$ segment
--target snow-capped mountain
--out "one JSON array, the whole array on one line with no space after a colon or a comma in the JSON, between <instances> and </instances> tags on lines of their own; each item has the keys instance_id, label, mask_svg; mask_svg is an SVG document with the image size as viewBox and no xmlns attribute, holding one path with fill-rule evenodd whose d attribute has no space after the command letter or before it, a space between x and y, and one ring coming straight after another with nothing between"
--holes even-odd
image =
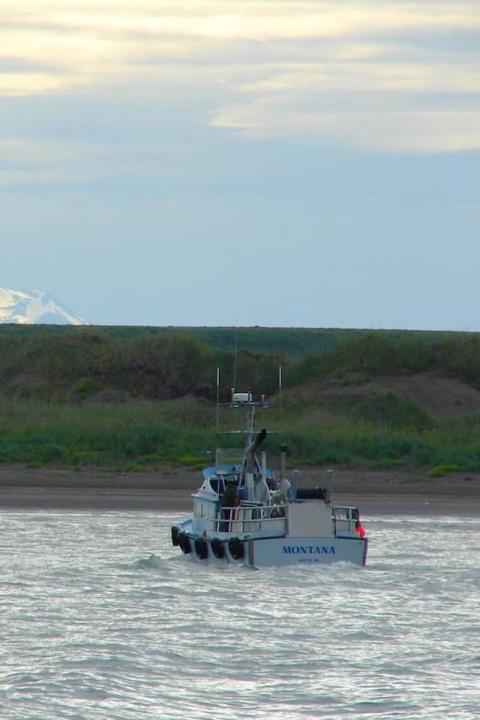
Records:
<instances>
[{"instance_id":1,"label":"snow-capped mountain","mask_svg":"<svg viewBox=\"0 0 480 720\"><path fill-rule=\"evenodd\" d=\"M47 293L40 290L33 290L26 292L0 287L0 324L10 323L29 324L60 324L83 325L88 324L84 319L70 312Z\"/></svg>"}]
</instances>

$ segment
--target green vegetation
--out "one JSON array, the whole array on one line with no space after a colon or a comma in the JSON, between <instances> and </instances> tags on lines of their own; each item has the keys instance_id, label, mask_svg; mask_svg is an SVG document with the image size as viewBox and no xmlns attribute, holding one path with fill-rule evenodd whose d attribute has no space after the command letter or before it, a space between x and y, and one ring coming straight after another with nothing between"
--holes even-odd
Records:
<instances>
[{"instance_id":1,"label":"green vegetation","mask_svg":"<svg viewBox=\"0 0 480 720\"><path fill-rule=\"evenodd\" d=\"M480 416L434 417L413 397L406 397L393 390L372 389L367 382L385 376L396 378L422 374L456 379L480 389L480 337L473 334L376 332L327 330L199 328L77 328L0 326L0 463L25 463L32 467L52 464L79 468L93 466L140 472L166 462L198 468L208 464L216 444L215 424L216 368L221 367L221 400L228 401L235 367L238 388L270 397L270 410L260 412L258 420L272 430L279 429L290 448L292 464L334 464L380 468L429 467L434 478L448 472L480 470ZM276 394L279 364L283 367L284 390L281 398ZM222 427L239 426L238 418L222 418ZM279 441L276 435L268 439L269 450L276 452ZM237 435L238 448L243 440Z\"/></svg>"},{"instance_id":2,"label":"green vegetation","mask_svg":"<svg viewBox=\"0 0 480 720\"><path fill-rule=\"evenodd\" d=\"M47 463L74 467L97 466L131 471L148 469L166 462L198 468L207 465L211 460L216 443L215 410L205 401L188 400L180 403L130 403L119 406L85 403L78 406L24 402L3 405L0 416L0 463L22 462L38 467ZM281 437L289 446L291 461L297 464L333 464L379 468L427 466L434 468L433 477L457 470L472 470L480 468L480 423L472 425L459 422L455 429L441 422L419 432L416 427L416 412L403 426L383 420L381 424L347 417L321 415L312 407L304 411L267 410L259 414L259 424L265 422L271 430L281 430ZM275 453L278 449L279 437L273 434L268 441L268 450ZM241 436L228 438L240 449L242 441Z\"/></svg>"},{"instance_id":3,"label":"green vegetation","mask_svg":"<svg viewBox=\"0 0 480 720\"><path fill-rule=\"evenodd\" d=\"M95 465L130 470L139 470L166 462L188 465L208 464L209 456L208 450L214 451L216 438L212 425L215 419L215 410L203 402L199 404L183 403L178 404L141 402L118 405L87 403L75 406L71 405L28 402L12 402L2 404L0 415L0 463L23 462L37 466L47 463L78 467ZM199 429L195 426L202 417L204 422L199 422Z\"/></svg>"},{"instance_id":4,"label":"green vegetation","mask_svg":"<svg viewBox=\"0 0 480 720\"><path fill-rule=\"evenodd\" d=\"M340 396L332 395L326 400L325 405L333 414L341 414L357 422L365 422L381 428L396 429L412 429L423 430L433 426L433 420L425 411L411 400L397 395L391 392L385 393L360 393Z\"/></svg>"},{"instance_id":5,"label":"green vegetation","mask_svg":"<svg viewBox=\"0 0 480 720\"><path fill-rule=\"evenodd\" d=\"M410 375L422 372L433 372L460 379L475 387L480 387L480 336L471 334L455 334L436 341L401 337L398 341L393 341L384 333L371 333L339 343L330 351L319 355L309 355L296 363L292 363L289 375L290 384L295 385L310 379L334 375L347 378L356 374L363 377L383 375Z\"/></svg>"},{"instance_id":6,"label":"green vegetation","mask_svg":"<svg viewBox=\"0 0 480 720\"><path fill-rule=\"evenodd\" d=\"M214 399L216 367L221 369L223 399L228 399L235 366L237 383L257 394L265 393L270 396L276 392L279 365L283 366L285 386L292 388L310 381L334 377L348 384L356 378L359 383L371 376L386 374L399 376L423 372L442 373L480 387L480 336L452 334L439 337L406 333L395 335L377 332L285 330L291 352L260 352L247 345L240 345L235 362L234 352L200 342L193 334L172 329L156 332L133 328L130 333L117 329L28 327L29 332L22 327L0 326L0 394L7 397L58 402L87 399L103 392L102 400L120 401L128 398L171 399L191 394ZM332 348L316 354L304 354L304 344L309 333L326 333ZM297 333L300 341L294 353ZM255 335L257 331L245 329ZM342 332L346 339L340 340Z\"/></svg>"},{"instance_id":7,"label":"green vegetation","mask_svg":"<svg viewBox=\"0 0 480 720\"><path fill-rule=\"evenodd\" d=\"M373 332L364 330L348 329L240 327L161 327L115 326L82 327L35 325L0 325L0 338L28 341L50 337L60 337L74 334L78 336L94 333L106 339L129 341L144 339L160 339L187 336L217 351L232 352L236 347L249 350L254 353L278 355L294 359L326 352L345 340L357 340L368 335L380 335L394 343L417 340L427 344L453 338L464 337L462 333L431 331L401 331L393 330Z\"/></svg>"},{"instance_id":8,"label":"green vegetation","mask_svg":"<svg viewBox=\"0 0 480 720\"><path fill-rule=\"evenodd\" d=\"M462 468L458 465L450 463L451 464L445 463L446 464L439 465L432 468L429 473L429 476L434 478L438 477L442 477L448 474L448 473L461 471Z\"/></svg>"}]
</instances>

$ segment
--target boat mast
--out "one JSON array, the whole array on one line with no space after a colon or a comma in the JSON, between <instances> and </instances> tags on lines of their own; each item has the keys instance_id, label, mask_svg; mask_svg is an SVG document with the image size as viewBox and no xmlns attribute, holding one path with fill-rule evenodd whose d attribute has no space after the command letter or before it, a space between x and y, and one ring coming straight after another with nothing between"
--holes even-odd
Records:
<instances>
[{"instance_id":1,"label":"boat mast","mask_svg":"<svg viewBox=\"0 0 480 720\"><path fill-rule=\"evenodd\" d=\"M217 435L219 432L219 409L220 387L220 367L217 367L217 373L216 396L216 429Z\"/></svg>"},{"instance_id":2,"label":"boat mast","mask_svg":"<svg viewBox=\"0 0 480 720\"><path fill-rule=\"evenodd\" d=\"M235 393L237 376L237 364L238 342L238 324L235 328L234 354L233 376L233 380L232 397L233 399L233 394Z\"/></svg>"}]
</instances>

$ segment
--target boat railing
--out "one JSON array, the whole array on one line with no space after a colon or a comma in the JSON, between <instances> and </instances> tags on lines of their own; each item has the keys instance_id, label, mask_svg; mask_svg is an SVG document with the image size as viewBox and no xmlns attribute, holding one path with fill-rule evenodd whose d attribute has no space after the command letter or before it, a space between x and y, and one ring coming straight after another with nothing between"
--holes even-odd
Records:
<instances>
[{"instance_id":1,"label":"boat railing","mask_svg":"<svg viewBox=\"0 0 480 720\"><path fill-rule=\"evenodd\" d=\"M356 507L342 506L331 506L334 525L334 534L336 535L343 532L350 533L354 533L359 516L358 510Z\"/></svg>"},{"instance_id":2,"label":"boat railing","mask_svg":"<svg viewBox=\"0 0 480 720\"><path fill-rule=\"evenodd\" d=\"M257 533L281 535L286 533L287 525L287 504L264 505L257 503L244 501L238 506L221 508L219 516L210 522L209 531L224 533Z\"/></svg>"}]
</instances>

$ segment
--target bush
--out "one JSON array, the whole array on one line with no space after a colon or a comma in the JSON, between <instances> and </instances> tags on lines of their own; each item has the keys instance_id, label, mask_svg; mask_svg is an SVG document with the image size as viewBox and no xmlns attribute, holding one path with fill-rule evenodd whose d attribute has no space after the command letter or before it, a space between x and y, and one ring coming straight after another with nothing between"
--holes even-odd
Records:
<instances>
[{"instance_id":1,"label":"bush","mask_svg":"<svg viewBox=\"0 0 480 720\"><path fill-rule=\"evenodd\" d=\"M83 400L93 395L102 390L102 386L99 382L92 378L84 378L75 384L73 389L75 394L81 399Z\"/></svg>"},{"instance_id":2,"label":"bush","mask_svg":"<svg viewBox=\"0 0 480 720\"><path fill-rule=\"evenodd\" d=\"M457 472L461 470L460 466L455 464L451 464L445 463L445 464L434 466L429 472L429 476L433 478L441 477L453 472Z\"/></svg>"},{"instance_id":3,"label":"bush","mask_svg":"<svg viewBox=\"0 0 480 720\"><path fill-rule=\"evenodd\" d=\"M206 463L202 458L196 456L188 455L184 455L176 458L176 463L182 466L192 467L196 468L200 467L201 468L205 467Z\"/></svg>"},{"instance_id":4,"label":"bush","mask_svg":"<svg viewBox=\"0 0 480 720\"><path fill-rule=\"evenodd\" d=\"M76 466L98 466L103 464L104 459L104 453L96 451L74 449L66 451L63 456L63 460L65 464L72 464Z\"/></svg>"},{"instance_id":5,"label":"bush","mask_svg":"<svg viewBox=\"0 0 480 720\"><path fill-rule=\"evenodd\" d=\"M64 450L60 445L53 443L44 443L33 447L32 450L33 459L39 461L43 463L62 459Z\"/></svg>"},{"instance_id":6,"label":"bush","mask_svg":"<svg viewBox=\"0 0 480 720\"><path fill-rule=\"evenodd\" d=\"M43 465L42 461L38 460L33 460L27 464L27 467L30 469L38 469L42 467Z\"/></svg>"},{"instance_id":7,"label":"bush","mask_svg":"<svg viewBox=\"0 0 480 720\"><path fill-rule=\"evenodd\" d=\"M146 465L152 463L162 462L164 459L164 457L160 455L156 454L148 454L150 455L145 455L137 458L135 463L142 465Z\"/></svg>"}]
</instances>

